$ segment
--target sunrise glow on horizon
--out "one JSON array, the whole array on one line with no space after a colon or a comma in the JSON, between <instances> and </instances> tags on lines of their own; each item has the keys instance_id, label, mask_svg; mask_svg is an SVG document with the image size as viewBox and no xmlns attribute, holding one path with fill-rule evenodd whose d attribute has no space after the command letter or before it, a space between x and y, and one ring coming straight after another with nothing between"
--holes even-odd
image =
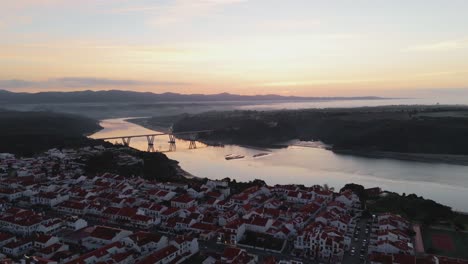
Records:
<instances>
[{"instance_id":1,"label":"sunrise glow on horizon","mask_svg":"<svg viewBox=\"0 0 468 264\"><path fill-rule=\"evenodd\" d=\"M343 1L336 0L324 1L299 0L295 1L257 0L79 0L0 0L0 89L20 92L94 90L114 89L156 92L202 93L273 94L313 96L396 95L424 89L451 89L468 88L468 0L378 1L373 0Z\"/></svg>"}]
</instances>

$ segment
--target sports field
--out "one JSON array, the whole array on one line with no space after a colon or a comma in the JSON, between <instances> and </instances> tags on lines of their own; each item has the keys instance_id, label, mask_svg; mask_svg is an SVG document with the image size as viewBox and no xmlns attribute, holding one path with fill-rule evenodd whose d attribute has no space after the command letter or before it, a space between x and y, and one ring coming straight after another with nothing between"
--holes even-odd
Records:
<instances>
[{"instance_id":1,"label":"sports field","mask_svg":"<svg viewBox=\"0 0 468 264\"><path fill-rule=\"evenodd\" d=\"M468 259L468 233L457 232L453 231L437 229L429 228L425 228L422 230L424 246L426 253L434 253L440 255L457 258ZM433 250L433 252L429 251Z\"/></svg>"}]
</instances>

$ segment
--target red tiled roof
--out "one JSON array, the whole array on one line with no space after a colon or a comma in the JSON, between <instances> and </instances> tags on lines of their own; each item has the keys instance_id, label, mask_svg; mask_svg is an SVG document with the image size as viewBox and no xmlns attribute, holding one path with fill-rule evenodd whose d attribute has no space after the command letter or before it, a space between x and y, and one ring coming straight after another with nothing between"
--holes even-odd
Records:
<instances>
[{"instance_id":1,"label":"red tiled roof","mask_svg":"<svg viewBox=\"0 0 468 264\"><path fill-rule=\"evenodd\" d=\"M205 231L213 231L217 229L215 225L211 224L198 223L194 223L194 224L190 226L191 228L200 230Z\"/></svg>"},{"instance_id":2,"label":"red tiled roof","mask_svg":"<svg viewBox=\"0 0 468 264\"><path fill-rule=\"evenodd\" d=\"M112 260L115 261L112 263L118 263L130 257L135 253L132 252L121 252L123 253L118 253L112 256Z\"/></svg>"},{"instance_id":3,"label":"red tiled roof","mask_svg":"<svg viewBox=\"0 0 468 264\"><path fill-rule=\"evenodd\" d=\"M86 204L75 201L74 201L68 200L70 201L65 201L57 205L57 207L62 207L74 209L80 210L84 210L86 208Z\"/></svg>"},{"instance_id":4,"label":"red tiled roof","mask_svg":"<svg viewBox=\"0 0 468 264\"><path fill-rule=\"evenodd\" d=\"M97 226L92 232L90 235L92 237L98 238L106 240L110 240L112 239L118 234L122 231L121 229L113 228L105 226Z\"/></svg>"},{"instance_id":5,"label":"red tiled roof","mask_svg":"<svg viewBox=\"0 0 468 264\"><path fill-rule=\"evenodd\" d=\"M196 199L194 199L188 195L186 194L179 196L175 198L172 200L173 202L182 203L188 203L193 201Z\"/></svg>"},{"instance_id":6,"label":"red tiled roof","mask_svg":"<svg viewBox=\"0 0 468 264\"><path fill-rule=\"evenodd\" d=\"M155 233L146 232L140 231L129 236L130 239L140 246L145 245L152 242L154 243L158 243L161 239L163 237Z\"/></svg>"},{"instance_id":7,"label":"red tiled roof","mask_svg":"<svg viewBox=\"0 0 468 264\"><path fill-rule=\"evenodd\" d=\"M97 249L79 257L79 258L73 260L66 263L67 264L87 264L86 260L94 256L98 258L109 254L108 250L114 247L120 248L123 247L122 243L120 242L115 242Z\"/></svg>"},{"instance_id":8,"label":"red tiled roof","mask_svg":"<svg viewBox=\"0 0 468 264\"><path fill-rule=\"evenodd\" d=\"M171 245L170 245L150 255L138 263L139 264L152 264L157 262L161 260L178 251L178 250L175 246Z\"/></svg>"},{"instance_id":9,"label":"red tiled roof","mask_svg":"<svg viewBox=\"0 0 468 264\"><path fill-rule=\"evenodd\" d=\"M4 233L0 233L0 241L3 241L8 240L15 237L15 236L10 234Z\"/></svg>"},{"instance_id":10,"label":"red tiled roof","mask_svg":"<svg viewBox=\"0 0 468 264\"><path fill-rule=\"evenodd\" d=\"M54 237L50 235L41 234L43 235L39 235L35 240L35 241L43 244L47 242L52 238Z\"/></svg>"},{"instance_id":11,"label":"red tiled roof","mask_svg":"<svg viewBox=\"0 0 468 264\"><path fill-rule=\"evenodd\" d=\"M169 208L162 213L164 215L171 215L179 211L180 209L175 207L171 207Z\"/></svg>"},{"instance_id":12,"label":"red tiled roof","mask_svg":"<svg viewBox=\"0 0 468 264\"><path fill-rule=\"evenodd\" d=\"M22 240L13 241L5 245L4 244L4 248L8 248L13 249L24 245L32 242L32 240L30 239L20 239Z\"/></svg>"},{"instance_id":13,"label":"red tiled roof","mask_svg":"<svg viewBox=\"0 0 468 264\"><path fill-rule=\"evenodd\" d=\"M127 217L134 217L136 214L138 210L136 208L124 207L125 208L120 208L117 214L118 216Z\"/></svg>"},{"instance_id":14,"label":"red tiled roof","mask_svg":"<svg viewBox=\"0 0 468 264\"><path fill-rule=\"evenodd\" d=\"M43 254L50 254L55 252L60 249L63 245L59 243L54 243L56 244L53 244L40 250L39 252Z\"/></svg>"},{"instance_id":15,"label":"red tiled roof","mask_svg":"<svg viewBox=\"0 0 468 264\"><path fill-rule=\"evenodd\" d=\"M399 254L393 256L394 258L393 262L395 263L404 264L416 264L416 260L415 256Z\"/></svg>"},{"instance_id":16,"label":"red tiled roof","mask_svg":"<svg viewBox=\"0 0 468 264\"><path fill-rule=\"evenodd\" d=\"M369 260L372 262L376 262L384 264L391 264L393 263L393 259L391 255L387 255L375 253L374 253L369 256Z\"/></svg>"},{"instance_id":17,"label":"red tiled roof","mask_svg":"<svg viewBox=\"0 0 468 264\"><path fill-rule=\"evenodd\" d=\"M266 226L266 223L267 225L269 219L267 218L260 217L256 217L250 220L249 224L258 226L262 226L262 227Z\"/></svg>"},{"instance_id":18,"label":"red tiled roof","mask_svg":"<svg viewBox=\"0 0 468 264\"><path fill-rule=\"evenodd\" d=\"M143 222L147 222L151 220L152 220L152 218L148 216L143 215L139 215L137 214L133 216L132 219L132 220L137 221Z\"/></svg>"},{"instance_id":19,"label":"red tiled roof","mask_svg":"<svg viewBox=\"0 0 468 264\"><path fill-rule=\"evenodd\" d=\"M226 247L224 250L222 257L227 259L228 260L232 260L238 256L241 252L242 250L238 248L230 247Z\"/></svg>"}]
</instances>

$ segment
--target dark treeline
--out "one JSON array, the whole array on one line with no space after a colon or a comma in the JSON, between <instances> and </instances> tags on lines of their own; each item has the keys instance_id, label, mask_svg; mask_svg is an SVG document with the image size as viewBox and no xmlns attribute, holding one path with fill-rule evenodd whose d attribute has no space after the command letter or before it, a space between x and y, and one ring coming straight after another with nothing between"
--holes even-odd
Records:
<instances>
[{"instance_id":1,"label":"dark treeline","mask_svg":"<svg viewBox=\"0 0 468 264\"><path fill-rule=\"evenodd\" d=\"M421 197L414 194L400 194L389 192L387 192L383 195L374 196L368 195L364 186L353 183L345 185L339 192L349 189L358 195L362 203L366 205L365 208L367 212L374 214L389 212L401 215L411 220L422 224L429 225L437 224L452 225L454 228L464 230L465 226L468 222L466 217L462 214L455 212L449 207L438 203L432 200Z\"/></svg>"},{"instance_id":2,"label":"dark treeline","mask_svg":"<svg viewBox=\"0 0 468 264\"><path fill-rule=\"evenodd\" d=\"M351 109L325 109L266 111L248 111L212 112L188 116L178 120L174 125L174 131L180 131L212 129L216 132L202 136L202 140L227 144L241 144L262 146L274 145L290 139L311 140L319 140L332 146L335 150L346 149L351 150L384 151L410 153L452 154L468 155L468 109L464 107L394 107L359 108Z\"/></svg>"},{"instance_id":3,"label":"dark treeline","mask_svg":"<svg viewBox=\"0 0 468 264\"><path fill-rule=\"evenodd\" d=\"M50 112L30 112L0 111L0 122L1 126L0 133L0 152L7 152L16 154L22 156L30 156L42 151L52 148L77 147L90 145L103 144L103 142L89 139L84 135L100 129L98 122L92 119L75 115Z\"/></svg>"}]
</instances>

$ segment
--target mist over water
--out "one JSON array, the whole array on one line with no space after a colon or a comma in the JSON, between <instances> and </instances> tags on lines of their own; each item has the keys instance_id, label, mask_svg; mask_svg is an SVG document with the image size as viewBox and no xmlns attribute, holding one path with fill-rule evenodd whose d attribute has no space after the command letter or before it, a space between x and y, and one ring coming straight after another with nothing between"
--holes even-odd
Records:
<instances>
[{"instance_id":1,"label":"mist over water","mask_svg":"<svg viewBox=\"0 0 468 264\"><path fill-rule=\"evenodd\" d=\"M317 101L295 102L274 102L244 105L235 107L236 109L247 110L264 110L287 109L325 108L341 108L364 107L384 106L395 105L468 105L468 91L466 94L462 94L459 96L442 96L438 97L416 98L388 99L364 100L337 100Z\"/></svg>"},{"instance_id":2,"label":"mist over water","mask_svg":"<svg viewBox=\"0 0 468 264\"><path fill-rule=\"evenodd\" d=\"M241 181L247 181L255 179L261 179L271 185L291 183L309 185L326 183L336 188L340 188L346 184L353 182L369 187L378 186L385 190L408 194L413 193L452 207L456 210L468 211L468 167L464 166L438 163L427 163L386 159L377 159L337 154L325 149L308 147L292 146L282 149L259 149L230 145L222 147L209 147L197 141L197 149L189 150L187 141L177 140L177 150L173 152L165 152L170 158L179 161L182 168L195 176L213 179L221 179L227 177ZM104 120L100 124L105 128L90 137L94 138L154 133L156 132L126 121L125 118ZM154 146L157 151L165 151L169 149L168 136L156 137ZM144 151L148 150L146 138L133 138L130 146ZM229 160L224 159L227 154L244 155L245 159ZM267 152L271 155L253 158L253 155ZM112 144L121 141L111 140Z\"/></svg>"}]
</instances>

